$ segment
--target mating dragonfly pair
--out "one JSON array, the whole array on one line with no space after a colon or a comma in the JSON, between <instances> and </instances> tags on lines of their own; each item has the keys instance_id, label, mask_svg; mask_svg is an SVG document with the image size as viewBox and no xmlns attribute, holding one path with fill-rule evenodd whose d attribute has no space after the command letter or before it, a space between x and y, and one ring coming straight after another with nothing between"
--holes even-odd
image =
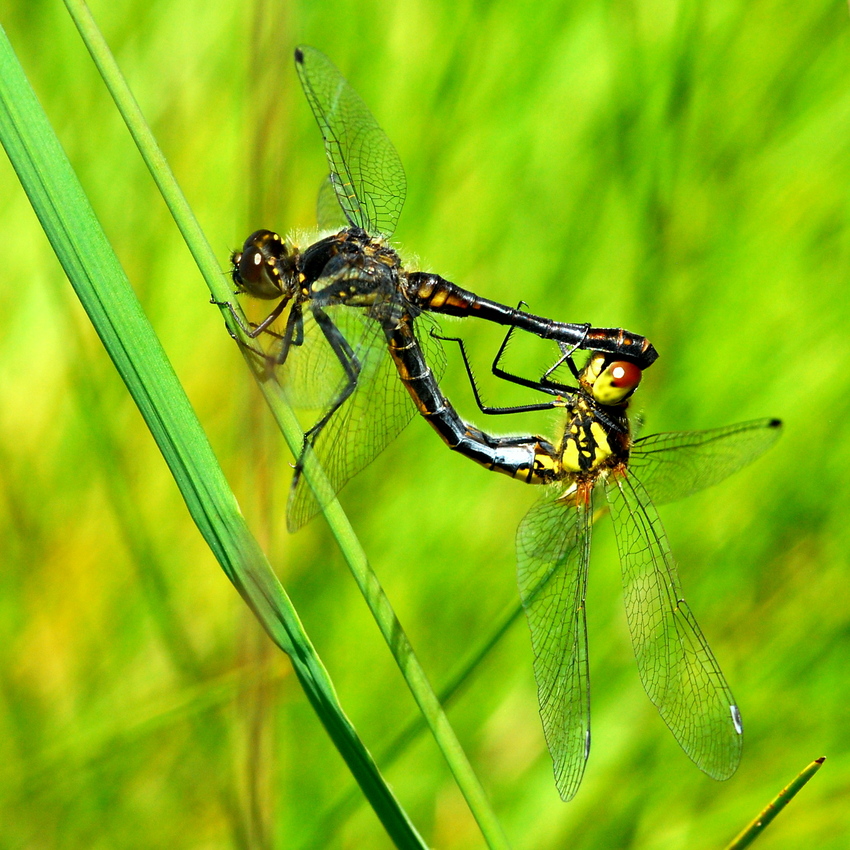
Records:
<instances>
[{"instance_id":1,"label":"mating dragonfly pair","mask_svg":"<svg viewBox=\"0 0 850 850\"><path fill-rule=\"evenodd\" d=\"M628 400L658 354L645 338L620 330L557 322L477 296L434 274L406 270L390 243L407 191L399 155L361 99L324 54L306 45L295 51L296 71L323 136L330 172L318 199L319 226L334 231L303 250L269 230L256 231L230 259L237 292L277 303L262 322L242 329L250 338L269 343L256 351L295 407L313 414L296 467L287 513L289 530L297 530L322 507L301 473L306 452L314 451L335 494L400 432L417 410L451 448L491 470L544 487L542 497L521 522L517 538L519 586L531 633L541 715L561 797L568 801L577 791L590 749L589 684L584 600L591 541L594 489L603 488L613 518L623 573L627 617L643 686L677 740L698 767L718 780L730 777L740 760L742 725L733 696L702 633L681 594L676 567L652 500L670 501L716 483L764 452L779 435L779 421L764 420L703 432L685 432L632 439L626 412ZM510 329L492 367L497 376L550 396L548 400L518 408L487 408L480 402L462 341L439 336L435 319L436 314L485 319ZM438 386L446 363L442 340L457 342L481 411L496 414L563 407L566 424L555 442L538 436L495 437L465 422ZM552 368L535 381L514 375L499 366L505 344L516 329L556 342L560 353ZM571 370L575 384L565 385L552 377L563 363ZM589 352L582 369L573 360L578 351Z\"/></svg>"}]
</instances>

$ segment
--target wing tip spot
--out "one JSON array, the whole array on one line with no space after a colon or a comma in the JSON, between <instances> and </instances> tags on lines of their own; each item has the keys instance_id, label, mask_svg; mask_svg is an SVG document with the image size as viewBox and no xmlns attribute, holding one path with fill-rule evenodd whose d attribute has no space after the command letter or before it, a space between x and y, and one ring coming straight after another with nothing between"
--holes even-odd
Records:
<instances>
[{"instance_id":1,"label":"wing tip spot","mask_svg":"<svg viewBox=\"0 0 850 850\"><path fill-rule=\"evenodd\" d=\"M731 717L736 733L740 736L743 732L743 726L741 716L737 705L731 703L730 708Z\"/></svg>"}]
</instances>

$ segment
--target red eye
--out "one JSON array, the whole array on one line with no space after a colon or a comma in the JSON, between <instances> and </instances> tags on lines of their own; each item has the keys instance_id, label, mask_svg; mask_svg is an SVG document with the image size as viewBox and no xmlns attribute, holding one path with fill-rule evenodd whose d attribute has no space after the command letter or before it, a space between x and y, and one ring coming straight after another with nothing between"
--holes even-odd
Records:
<instances>
[{"instance_id":1,"label":"red eye","mask_svg":"<svg viewBox=\"0 0 850 850\"><path fill-rule=\"evenodd\" d=\"M618 361L609 365L608 369L611 376L611 382L614 387L622 389L633 389L640 383L642 376L642 372L637 366L630 362L626 361Z\"/></svg>"}]
</instances>

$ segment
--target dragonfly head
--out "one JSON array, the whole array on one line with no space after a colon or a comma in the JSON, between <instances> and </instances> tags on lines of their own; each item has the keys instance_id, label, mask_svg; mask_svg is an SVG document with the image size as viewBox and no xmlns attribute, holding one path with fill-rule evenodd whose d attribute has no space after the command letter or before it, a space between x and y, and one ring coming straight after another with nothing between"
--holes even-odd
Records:
<instances>
[{"instance_id":1,"label":"dragonfly head","mask_svg":"<svg viewBox=\"0 0 850 850\"><path fill-rule=\"evenodd\" d=\"M231 256L231 275L238 292L247 294L256 298L269 300L292 296L295 292L297 275L296 270L296 259L290 249L277 233L267 230L258 230L247 238L241 251L234 251Z\"/></svg>"},{"instance_id":2,"label":"dragonfly head","mask_svg":"<svg viewBox=\"0 0 850 850\"><path fill-rule=\"evenodd\" d=\"M609 355L597 353L588 362L580 376L580 381L583 387L598 404L608 407L621 405L625 403L640 383L642 376L641 368L629 361L614 359Z\"/></svg>"}]
</instances>

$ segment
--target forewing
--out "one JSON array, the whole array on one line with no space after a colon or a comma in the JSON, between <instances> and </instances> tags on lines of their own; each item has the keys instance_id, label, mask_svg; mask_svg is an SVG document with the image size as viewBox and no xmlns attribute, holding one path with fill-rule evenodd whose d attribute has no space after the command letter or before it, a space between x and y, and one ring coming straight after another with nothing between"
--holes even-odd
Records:
<instances>
[{"instance_id":1,"label":"forewing","mask_svg":"<svg viewBox=\"0 0 850 850\"><path fill-rule=\"evenodd\" d=\"M334 174L329 174L322 183L317 198L317 222L320 230L339 230L347 227L349 223L340 205L337 192L339 186L338 179Z\"/></svg>"},{"instance_id":2,"label":"forewing","mask_svg":"<svg viewBox=\"0 0 850 850\"><path fill-rule=\"evenodd\" d=\"M360 369L354 391L335 412L315 440L314 451L327 477L330 486L324 499L317 499L305 478L296 471L287 511L289 530L294 532L319 511L321 502L326 502L383 450L413 418L416 408L398 377L379 322L364 316L370 330L352 348ZM439 342L423 334L423 342L430 347L426 352L437 380L441 375L445 359ZM351 308L340 306L325 309L335 324L350 320ZM332 398L338 398L347 379L343 378L336 388Z\"/></svg>"},{"instance_id":3,"label":"forewing","mask_svg":"<svg viewBox=\"0 0 850 850\"><path fill-rule=\"evenodd\" d=\"M591 535L590 530L591 505L575 506L555 501L558 489L552 486L522 520L517 533L518 579L520 592L531 634L540 713L549 750L553 760L556 786L563 800L568 801L575 795L583 775L590 745L589 677L585 612L585 599Z\"/></svg>"},{"instance_id":4,"label":"forewing","mask_svg":"<svg viewBox=\"0 0 850 850\"><path fill-rule=\"evenodd\" d=\"M406 180L402 164L397 152L365 104L333 64L323 53L309 46L300 46L295 51L296 68L305 94L318 123L323 137L334 191L348 221L374 235L392 236L406 196Z\"/></svg>"},{"instance_id":5,"label":"forewing","mask_svg":"<svg viewBox=\"0 0 850 850\"><path fill-rule=\"evenodd\" d=\"M636 440L630 452L630 468L642 481L656 504L662 504L682 498L719 482L756 459L774 444L781 433L781 421L763 419L710 430L656 434Z\"/></svg>"},{"instance_id":6,"label":"forewing","mask_svg":"<svg viewBox=\"0 0 850 850\"><path fill-rule=\"evenodd\" d=\"M699 768L715 779L726 779L734 773L740 760L742 746L741 721L735 701L709 646L681 593L677 572L660 519L645 490L634 474L612 474L606 481L606 494L613 519L622 568L626 613L640 676L645 690L680 745Z\"/></svg>"},{"instance_id":7,"label":"forewing","mask_svg":"<svg viewBox=\"0 0 850 850\"><path fill-rule=\"evenodd\" d=\"M292 344L285 362L277 367L276 374L290 404L299 411L306 411L314 414L311 424L325 411L340 391L345 379L345 372L339 360L308 308L303 315L303 340L301 345ZM373 345L377 324L366 315L364 311L342 306L326 308L335 325L353 350L360 351ZM269 352L273 357L276 347L269 347Z\"/></svg>"}]
</instances>

